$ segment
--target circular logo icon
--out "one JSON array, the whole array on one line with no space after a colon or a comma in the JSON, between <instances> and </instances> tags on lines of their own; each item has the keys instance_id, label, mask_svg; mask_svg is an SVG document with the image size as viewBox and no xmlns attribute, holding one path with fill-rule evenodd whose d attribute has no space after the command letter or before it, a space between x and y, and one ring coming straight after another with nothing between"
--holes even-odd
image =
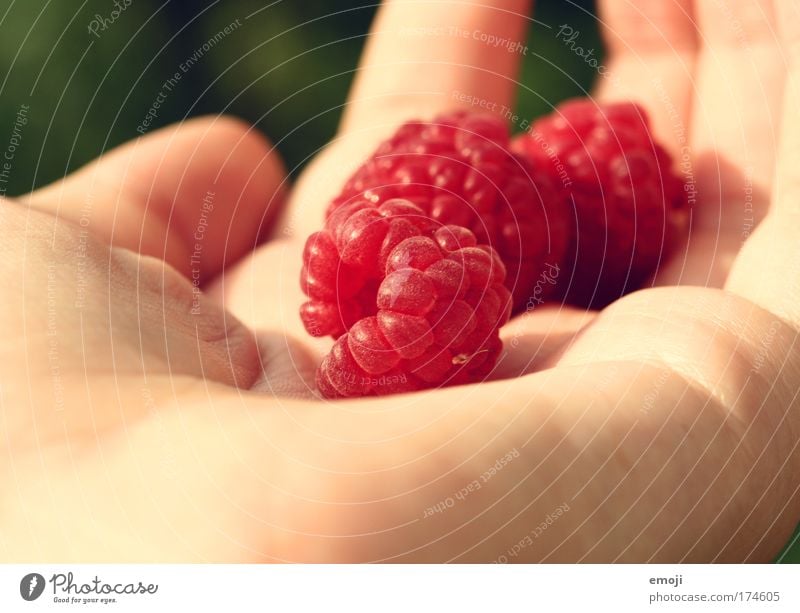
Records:
<instances>
[{"instance_id":1,"label":"circular logo icon","mask_svg":"<svg viewBox=\"0 0 800 613\"><path fill-rule=\"evenodd\" d=\"M44 590L45 586L45 579L41 574L35 573L30 573L23 577L20 583L20 594L23 599L27 601L33 601L40 597Z\"/></svg>"}]
</instances>

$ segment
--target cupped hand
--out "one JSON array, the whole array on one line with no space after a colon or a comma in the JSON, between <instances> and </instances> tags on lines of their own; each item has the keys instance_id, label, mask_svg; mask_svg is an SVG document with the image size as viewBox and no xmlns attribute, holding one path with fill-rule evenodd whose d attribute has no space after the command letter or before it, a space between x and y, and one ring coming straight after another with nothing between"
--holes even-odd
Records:
<instances>
[{"instance_id":1,"label":"cupped hand","mask_svg":"<svg viewBox=\"0 0 800 613\"><path fill-rule=\"evenodd\" d=\"M6 335L0 349L1 480L7 501L0 510L0 551L4 560L92 561L765 561L776 554L799 519L800 355L795 346L800 318L800 251L796 237L799 125L797 4L791 2L606 2L600 15L610 50L609 72L617 77L599 84L599 99L633 98L644 103L660 137L671 143L697 190L689 241L655 279L659 287L636 292L596 315L559 307L537 308L507 325L505 353L491 382L378 399L324 402L313 396L313 369L330 342L308 340L297 317L299 263L304 236L319 226L326 203L354 167L401 122L479 100L497 112L511 106L520 54L486 44L479 32L511 41L523 40L529 20L527 2L420 2L393 0L380 9L338 135L290 189L272 145L238 122L223 118L194 120L129 143L63 181L0 208L5 247L0 266L6 297L0 309ZM743 216L753 214L752 237Z\"/></svg>"}]
</instances>

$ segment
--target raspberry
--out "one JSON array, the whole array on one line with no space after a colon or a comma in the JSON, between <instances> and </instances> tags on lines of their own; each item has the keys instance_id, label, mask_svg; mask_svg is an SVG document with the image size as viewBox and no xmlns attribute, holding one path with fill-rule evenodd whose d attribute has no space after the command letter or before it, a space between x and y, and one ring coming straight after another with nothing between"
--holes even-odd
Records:
<instances>
[{"instance_id":1,"label":"raspberry","mask_svg":"<svg viewBox=\"0 0 800 613\"><path fill-rule=\"evenodd\" d=\"M503 121L496 117L460 111L439 116L431 122L411 121L400 127L353 175L329 207L328 216L339 223L353 215L353 203L365 202L377 207L400 197L416 205L426 217L440 225L455 225L472 232L478 243L489 245L497 250L507 269L506 285L513 292L515 305L524 304L543 271L561 262L568 240L568 212L549 175L529 166L523 157L511 152L508 129ZM376 246L369 243L383 232L376 227L368 231L353 248L356 253L365 245L371 254ZM373 213L361 213L343 232L357 231L375 217ZM358 256L342 253L343 263L357 265ZM409 231L408 225L393 231L400 233ZM373 261L379 269L383 262Z\"/></svg>"},{"instance_id":2,"label":"raspberry","mask_svg":"<svg viewBox=\"0 0 800 613\"><path fill-rule=\"evenodd\" d=\"M502 347L498 333L511 314L511 295L504 285L506 270L494 248L480 244L472 232L461 226L436 224L421 208L406 200L389 199L378 206L362 199L333 210L323 230L308 237L303 256L301 284L310 300L301 307L301 317L307 330L314 336L333 335L337 340L317 371L317 386L322 395L329 398L387 394L479 380L493 369Z\"/></svg>"},{"instance_id":3,"label":"raspberry","mask_svg":"<svg viewBox=\"0 0 800 613\"><path fill-rule=\"evenodd\" d=\"M569 301L585 306L601 307L642 284L656 269L684 225L687 203L683 180L671 171L672 159L665 149L654 141L644 111L633 102L597 106L593 100L578 99L564 103L552 114L536 121L529 132L515 139L511 148L527 158L531 164L548 172L553 180L562 186L564 195L575 208L575 221L564 274L560 275L561 290Z\"/></svg>"}]
</instances>

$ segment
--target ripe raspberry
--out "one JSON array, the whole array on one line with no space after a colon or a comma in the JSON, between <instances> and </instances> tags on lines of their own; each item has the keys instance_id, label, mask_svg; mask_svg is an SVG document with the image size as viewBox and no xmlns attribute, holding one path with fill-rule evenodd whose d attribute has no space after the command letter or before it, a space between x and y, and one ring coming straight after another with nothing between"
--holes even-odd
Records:
<instances>
[{"instance_id":1,"label":"ripe raspberry","mask_svg":"<svg viewBox=\"0 0 800 613\"><path fill-rule=\"evenodd\" d=\"M508 129L504 122L496 117L459 111L439 116L431 122L413 121L403 125L356 171L329 207L328 215L332 216L341 208L363 200L376 206L399 197L415 203L424 214L439 224L450 224L469 229L480 243L489 245L498 251L507 269L506 285L513 292L515 305L524 304L543 271L561 262L568 240L567 211L548 174L530 167L523 158L511 152Z\"/></svg>"},{"instance_id":2,"label":"ripe raspberry","mask_svg":"<svg viewBox=\"0 0 800 613\"><path fill-rule=\"evenodd\" d=\"M512 148L529 159L532 164L547 171L562 189L568 203L575 206L575 225L572 234L572 244L567 250L566 270L560 275L561 289L570 301L586 306L600 307L635 289L650 276L668 253L685 220L686 196L682 179L671 171L672 161L667 151L653 140L645 112L633 102L597 106L593 100L577 99L561 104L554 113L536 121L529 132L515 139Z\"/></svg>"},{"instance_id":3,"label":"ripe raspberry","mask_svg":"<svg viewBox=\"0 0 800 613\"><path fill-rule=\"evenodd\" d=\"M310 236L306 244L301 285L311 300L301 307L301 318L312 336L331 335L338 337L331 352L325 357L317 373L317 387L328 398L388 394L481 379L493 369L502 346L497 332L510 316L511 295L504 285L506 270L497 253L488 245L480 245L472 232L460 226L439 225L408 200L391 199L378 206L363 200L338 208L328 218L325 229Z\"/></svg>"}]
</instances>

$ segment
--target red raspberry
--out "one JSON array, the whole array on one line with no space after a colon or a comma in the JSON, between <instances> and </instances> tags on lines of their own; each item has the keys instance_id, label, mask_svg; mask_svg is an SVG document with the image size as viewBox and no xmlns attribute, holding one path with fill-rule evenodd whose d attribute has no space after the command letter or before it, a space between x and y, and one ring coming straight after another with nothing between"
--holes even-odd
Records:
<instances>
[{"instance_id":1,"label":"red raspberry","mask_svg":"<svg viewBox=\"0 0 800 613\"><path fill-rule=\"evenodd\" d=\"M311 235L306 244L301 284L311 299L301 307L301 316L308 332L316 336L331 334L338 339L317 372L317 385L323 396L331 398L386 394L478 380L492 371L502 347L497 331L510 317L511 295L504 285L506 270L497 253L488 245L480 245L472 232L459 226L437 224L418 207L406 200L392 199L378 206L362 200L340 207L329 216L324 230Z\"/></svg>"},{"instance_id":2,"label":"red raspberry","mask_svg":"<svg viewBox=\"0 0 800 613\"><path fill-rule=\"evenodd\" d=\"M665 149L653 140L645 112L634 103L599 105L588 99L577 99L561 104L554 113L536 121L529 132L515 139L512 148L528 158L532 164L547 171L574 207L576 224L565 270L560 276L561 288L569 300L585 306L601 307L641 285L655 270L667 254L685 220L686 194L682 179L671 171L672 159Z\"/></svg>"},{"instance_id":3,"label":"red raspberry","mask_svg":"<svg viewBox=\"0 0 800 613\"><path fill-rule=\"evenodd\" d=\"M439 224L451 224L470 229L479 243L490 245L498 251L508 271L506 285L512 291L516 305L524 304L544 271L561 262L568 240L567 211L548 174L530 167L523 158L511 152L507 125L497 117L460 111L440 116L430 122L414 121L403 124L354 174L331 204L328 213L331 217L342 207L364 200L376 206L396 198L403 198L416 204L424 214ZM370 215L365 213L362 222Z\"/></svg>"}]
</instances>

